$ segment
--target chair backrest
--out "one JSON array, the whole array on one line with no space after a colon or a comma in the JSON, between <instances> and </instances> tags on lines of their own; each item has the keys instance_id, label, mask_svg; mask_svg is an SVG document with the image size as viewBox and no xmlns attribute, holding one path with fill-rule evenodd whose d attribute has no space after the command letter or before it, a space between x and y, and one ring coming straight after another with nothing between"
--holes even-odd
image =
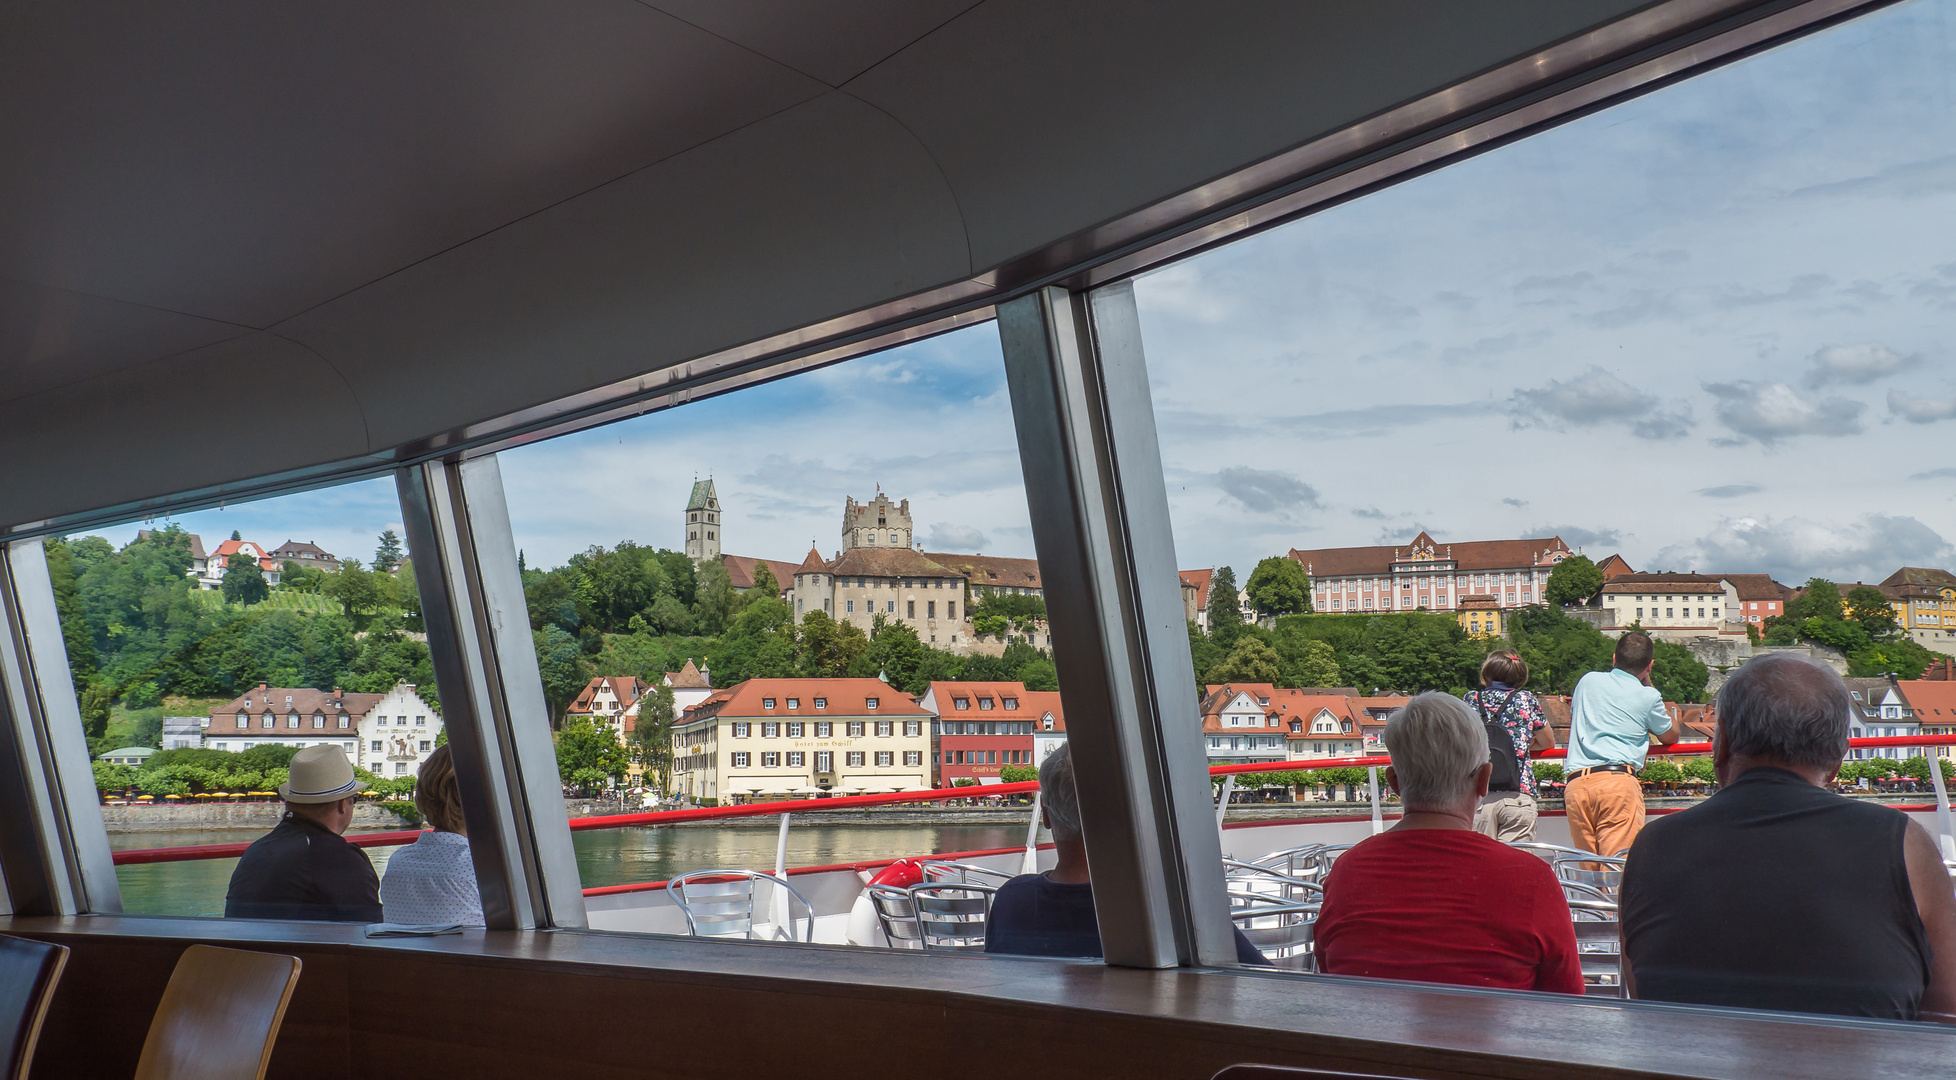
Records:
<instances>
[{"instance_id":1,"label":"chair backrest","mask_svg":"<svg viewBox=\"0 0 1956 1080\"><path fill-rule=\"evenodd\" d=\"M867 891L887 939L897 948L899 942L921 942L922 931L907 889L884 885L870 885Z\"/></svg>"},{"instance_id":2,"label":"chair backrest","mask_svg":"<svg viewBox=\"0 0 1956 1080\"><path fill-rule=\"evenodd\" d=\"M1573 882L1599 889L1614 898L1619 890L1626 860L1621 857L1605 857L1586 854L1558 854L1552 861L1552 867L1558 878L1565 882Z\"/></svg>"},{"instance_id":3,"label":"chair backrest","mask_svg":"<svg viewBox=\"0 0 1956 1080\"><path fill-rule=\"evenodd\" d=\"M1302 971L1315 971L1314 928L1321 906L1316 903L1253 903L1232 911L1231 920L1245 938L1276 967Z\"/></svg>"},{"instance_id":4,"label":"chair backrest","mask_svg":"<svg viewBox=\"0 0 1956 1080\"><path fill-rule=\"evenodd\" d=\"M1275 851L1251 861L1253 865L1274 869L1293 877L1308 877L1307 867L1314 871L1316 865L1312 857L1325 847L1321 844L1312 844Z\"/></svg>"},{"instance_id":5,"label":"chair backrest","mask_svg":"<svg viewBox=\"0 0 1956 1080\"><path fill-rule=\"evenodd\" d=\"M996 890L988 886L970 883L913 885L908 891L925 951L982 952L984 948L987 918Z\"/></svg>"},{"instance_id":6,"label":"chair backrest","mask_svg":"<svg viewBox=\"0 0 1956 1080\"><path fill-rule=\"evenodd\" d=\"M25 1080L31 1066L38 1037L70 950L63 946L10 936L0 936L0 1076L8 1080Z\"/></svg>"},{"instance_id":7,"label":"chair backrest","mask_svg":"<svg viewBox=\"0 0 1956 1080\"><path fill-rule=\"evenodd\" d=\"M1001 885L1016 875L974 864L953 861L925 860L919 864L926 884L954 882L964 882L989 885Z\"/></svg>"},{"instance_id":8,"label":"chair backrest","mask_svg":"<svg viewBox=\"0 0 1956 1080\"><path fill-rule=\"evenodd\" d=\"M759 871L732 869L713 869L690 872L673 879L669 891L686 917L690 932L695 936L752 938L755 930L754 908L757 883L764 881L780 891L785 899L786 925L774 927L776 934L784 932L788 940L812 941L813 919L812 907L785 879ZM799 934L793 908L797 902L803 908L805 931Z\"/></svg>"},{"instance_id":9,"label":"chair backrest","mask_svg":"<svg viewBox=\"0 0 1956 1080\"><path fill-rule=\"evenodd\" d=\"M300 958L281 954L192 945L180 957L150 1027L136 1071L136 1080L263 1080L280 1026L302 968Z\"/></svg>"}]
</instances>

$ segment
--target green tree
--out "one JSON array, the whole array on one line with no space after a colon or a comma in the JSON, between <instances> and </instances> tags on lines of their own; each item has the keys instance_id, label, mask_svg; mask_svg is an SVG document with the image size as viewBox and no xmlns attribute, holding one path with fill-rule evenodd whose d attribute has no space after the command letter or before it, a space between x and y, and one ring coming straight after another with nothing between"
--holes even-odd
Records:
<instances>
[{"instance_id":1,"label":"green tree","mask_svg":"<svg viewBox=\"0 0 1956 1080\"><path fill-rule=\"evenodd\" d=\"M1310 577L1299 562L1286 556L1274 556L1260 560L1245 586L1245 595L1260 614L1273 615L1304 613L1312 611Z\"/></svg>"},{"instance_id":2,"label":"green tree","mask_svg":"<svg viewBox=\"0 0 1956 1080\"><path fill-rule=\"evenodd\" d=\"M1811 577L1806 584L1804 595L1786 605L1788 615L1797 619L1818 619L1837 623L1842 618L1843 602L1837 585L1829 580Z\"/></svg>"},{"instance_id":3,"label":"green tree","mask_svg":"<svg viewBox=\"0 0 1956 1080\"><path fill-rule=\"evenodd\" d=\"M1038 767L1027 765L1005 765L1000 768L1000 780L1005 783L1016 783L1038 781Z\"/></svg>"},{"instance_id":4,"label":"green tree","mask_svg":"<svg viewBox=\"0 0 1956 1080\"><path fill-rule=\"evenodd\" d=\"M672 732L675 721L675 705L671 688L661 683L657 683L640 698L633 739L639 748L642 767L662 794L670 791L673 760Z\"/></svg>"},{"instance_id":5,"label":"green tree","mask_svg":"<svg viewBox=\"0 0 1956 1080\"><path fill-rule=\"evenodd\" d=\"M287 559L282 562L279 589L283 592L317 593L324 582L326 575L323 570L305 566L293 560Z\"/></svg>"},{"instance_id":6,"label":"green tree","mask_svg":"<svg viewBox=\"0 0 1956 1080\"><path fill-rule=\"evenodd\" d=\"M269 586L265 575L257 559L241 550L228 555L222 578L222 595L227 603L237 603L247 606L261 602L269 596Z\"/></svg>"},{"instance_id":7,"label":"green tree","mask_svg":"<svg viewBox=\"0 0 1956 1080\"><path fill-rule=\"evenodd\" d=\"M1656 641L1650 684L1663 694L1664 700L1676 702L1703 702L1709 675L1708 667L1694 657L1684 645L1666 641Z\"/></svg>"},{"instance_id":8,"label":"green tree","mask_svg":"<svg viewBox=\"0 0 1956 1080\"><path fill-rule=\"evenodd\" d=\"M1186 622L1195 679L1199 695L1206 680L1206 673L1226 656L1226 651L1220 645L1201 633L1197 623L1192 620Z\"/></svg>"},{"instance_id":9,"label":"green tree","mask_svg":"<svg viewBox=\"0 0 1956 1080\"><path fill-rule=\"evenodd\" d=\"M1579 554L1565 558L1552 569L1545 591L1545 598L1550 604L1563 606L1584 604L1599 592L1604 582L1602 572L1587 556Z\"/></svg>"},{"instance_id":10,"label":"green tree","mask_svg":"<svg viewBox=\"0 0 1956 1080\"><path fill-rule=\"evenodd\" d=\"M1932 779L1929 769L1929 763L1926 757L1919 755L1902 760L1898 771L1898 775L1915 779L1928 784ZM1937 758L1944 781L1956 780L1956 763L1947 758Z\"/></svg>"},{"instance_id":11,"label":"green tree","mask_svg":"<svg viewBox=\"0 0 1956 1080\"><path fill-rule=\"evenodd\" d=\"M1706 783L1714 783L1716 779L1715 763L1710 757L1695 757L1684 760L1680 767L1687 778Z\"/></svg>"},{"instance_id":12,"label":"green tree","mask_svg":"<svg viewBox=\"0 0 1956 1080\"><path fill-rule=\"evenodd\" d=\"M1231 567L1223 566L1213 571L1206 609L1209 633L1224 649L1234 645L1243 623L1235 577Z\"/></svg>"},{"instance_id":13,"label":"green tree","mask_svg":"<svg viewBox=\"0 0 1956 1080\"><path fill-rule=\"evenodd\" d=\"M543 689L549 709L552 726L557 727L561 722L566 708L589 683L591 670L575 638L560 627L552 625L533 634Z\"/></svg>"},{"instance_id":14,"label":"green tree","mask_svg":"<svg viewBox=\"0 0 1956 1080\"><path fill-rule=\"evenodd\" d=\"M1017 671L1017 681L1021 682L1027 690L1055 692L1060 690L1055 665L1051 659L1042 656L1027 663Z\"/></svg>"},{"instance_id":15,"label":"green tree","mask_svg":"<svg viewBox=\"0 0 1956 1080\"><path fill-rule=\"evenodd\" d=\"M1305 640L1301 645L1297 656L1293 659L1284 658L1283 671L1279 685L1287 687L1329 687L1341 685L1342 674L1337 662L1336 653L1330 643L1320 640Z\"/></svg>"},{"instance_id":16,"label":"green tree","mask_svg":"<svg viewBox=\"0 0 1956 1080\"><path fill-rule=\"evenodd\" d=\"M1919 678L1929 664L1937 662L1942 657L1916 642L1904 636L1868 645L1848 653L1849 675L1853 677L1873 677L1889 675L1905 680Z\"/></svg>"},{"instance_id":17,"label":"green tree","mask_svg":"<svg viewBox=\"0 0 1956 1080\"><path fill-rule=\"evenodd\" d=\"M628 773L629 756L608 727L604 727L583 716L566 723L556 735L556 752L561 782L583 793L593 792L622 781Z\"/></svg>"},{"instance_id":18,"label":"green tree","mask_svg":"<svg viewBox=\"0 0 1956 1080\"><path fill-rule=\"evenodd\" d=\"M1843 616L1859 625L1869 638L1879 641L1894 635L1899 631L1898 620L1894 609L1880 590L1872 586L1862 585L1851 590L1844 599Z\"/></svg>"},{"instance_id":19,"label":"green tree","mask_svg":"<svg viewBox=\"0 0 1956 1080\"><path fill-rule=\"evenodd\" d=\"M812 677L843 677L869 648L869 639L860 628L850 623L836 621L824 611L811 611L803 617L798 631L799 665L803 674ZM761 594L771 598L774 594Z\"/></svg>"},{"instance_id":20,"label":"green tree","mask_svg":"<svg viewBox=\"0 0 1956 1080\"><path fill-rule=\"evenodd\" d=\"M1686 779L1685 773L1673 761L1666 757L1653 756L1647 760L1641 776L1644 781L1652 783L1680 783Z\"/></svg>"},{"instance_id":21,"label":"green tree","mask_svg":"<svg viewBox=\"0 0 1956 1080\"><path fill-rule=\"evenodd\" d=\"M338 571L328 576L319 589L324 595L340 604L345 615L350 618L376 611L380 605L381 591L374 573L362 567L358 560L350 559L344 561Z\"/></svg>"},{"instance_id":22,"label":"green tree","mask_svg":"<svg viewBox=\"0 0 1956 1080\"><path fill-rule=\"evenodd\" d=\"M694 610L696 628L701 634L716 635L726 630L733 613L734 590L722 561L709 559L702 563L698 569Z\"/></svg>"},{"instance_id":23,"label":"green tree","mask_svg":"<svg viewBox=\"0 0 1956 1080\"><path fill-rule=\"evenodd\" d=\"M389 528L379 535L375 554L371 564L376 571L385 572L389 571L405 557L401 539L393 528Z\"/></svg>"},{"instance_id":24,"label":"green tree","mask_svg":"<svg viewBox=\"0 0 1956 1080\"><path fill-rule=\"evenodd\" d=\"M1268 645L1253 637L1245 637L1209 673L1208 682L1212 684L1225 683L1274 683L1281 675L1280 660L1277 653Z\"/></svg>"},{"instance_id":25,"label":"green tree","mask_svg":"<svg viewBox=\"0 0 1956 1080\"><path fill-rule=\"evenodd\" d=\"M116 691L106 680L98 678L89 681L80 694L79 704L84 734L91 741L102 739L106 735Z\"/></svg>"},{"instance_id":26,"label":"green tree","mask_svg":"<svg viewBox=\"0 0 1956 1080\"><path fill-rule=\"evenodd\" d=\"M1566 777L1564 767L1560 762L1550 761L1538 761L1532 763L1532 770L1537 781L1545 783L1562 783Z\"/></svg>"},{"instance_id":27,"label":"green tree","mask_svg":"<svg viewBox=\"0 0 1956 1080\"><path fill-rule=\"evenodd\" d=\"M783 590L768 563L761 562L756 564L752 587L748 592L759 597L778 598Z\"/></svg>"},{"instance_id":28,"label":"green tree","mask_svg":"<svg viewBox=\"0 0 1956 1080\"><path fill-rule=\"evenodd\" d=\"M105 796L121 794L135 785L137 772L128 766L98 760L93 763L94 781L100 795Z\"/></svg>"}]
</instances>

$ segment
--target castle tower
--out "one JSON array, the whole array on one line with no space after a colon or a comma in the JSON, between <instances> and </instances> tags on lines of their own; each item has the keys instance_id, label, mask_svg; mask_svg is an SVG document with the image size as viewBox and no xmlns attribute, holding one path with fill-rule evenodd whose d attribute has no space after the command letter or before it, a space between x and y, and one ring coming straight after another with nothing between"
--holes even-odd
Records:
<instances>
[{"instance_id":1,"label":"castle tower","mask_svg":"<svg viewBox=\"0 0 1956 1080\"><path fill-rule=\"evenodd\" d=\"M907 499L893 504L886 494L879 492L873 502L857 503L852 497L846 498L842 533L844 551L859 548L910 548L912 541L912 521Z\"/></svg>"},{"instance_id":2,"label":"castle tower","mask_svg":"<svg viewBox=\"0 0 1956 1080\"><path fill-rule=\"evenodd\" d=\"M686 553L696 565L710 559L717 560L721 557L720 524L720 509L713 481L709 478L705 481L695 481L686 510Z\"/></svg>"}]
</instances>

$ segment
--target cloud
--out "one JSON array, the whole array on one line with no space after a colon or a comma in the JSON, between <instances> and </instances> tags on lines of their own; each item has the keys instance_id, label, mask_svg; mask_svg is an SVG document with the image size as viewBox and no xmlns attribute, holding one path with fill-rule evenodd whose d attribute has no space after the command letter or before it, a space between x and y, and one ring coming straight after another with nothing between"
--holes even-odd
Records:
<instances>
[{"instance_id":1,"label":"cloud","mask_svg":"<svg viewBox=\"0 0 1956 1080\"><path fill-rule=\"evenodd\" d=\"M1768 448L1783 440L1803 435L1842 436L1860 433L1859 417L1866 405L1841 398L1829 398L1815 402L1804 397L1785 383L1740 380L1730 383L1706 384L1704 389L1718 400L1713 410L1722 423L1741 438L1734 440L1720 440L1720 445L1735 445L1749 438Z\"/></svg>"},{"instance_id":2,"label":"cloud","mask_svg":"<svg viewBox=\"0 0 1956 1080\"><path fill-rule=\"evenodd\" d=\"M1224 493L1253 512L1264 513L1280 512L1296 507L1319 507L1319 496L1314 488L1289 474L1238 466L1223 469L1217 475L1218 482Z\"/></svg>"},{"instance_id":3,"label":"cloud","mask_svg":"<svg viewBox=\"0 0 1956 1080\"><path fill-rule=\"evenodd\" d=\"M1908 478L1912 480L1956 479L1956 467L1944 467L1913 474Z\"/></svg>"},{"instance_id":4,"label":"cloud","mask_svg":"<svg viewBox=\"0 0 1956 1080\"><path fill-rule=\"evenodd\" d=\"M1915 366L1920 360L1916 357L1905 357L1878 343L1866 343L1854 345L1824 347L1814 354L1811 369L1806 378L1806 385L1815 389L1832 384L1864 385Z\"/></svg>"},{"instance_id":5,"label":"cloud","mask_svg":"<svg viewBox=\"0 0 1956 1080\"><path fill-rule=\"evenodd\" d=\"M1695 493L1707 497L1724 499L1757 493L1763 489L1761 485L1750 483L1738 483L1698 489Z\"/></svg>"},{"instance_id":6,"label":"cloud","mask_svg":"<svg viewBox=\"0 0 1956 1080\"><path fill-rule=\"evenodd\" d=\"M1375 508L1361 508L1350 511L1354 517L1371 520L1388 520L1390 515Z\"/></svg>"},{"instance_id":7,"label":"cloud","mask_svg":"<svg viewBox=\"0 0 1956 1080\"><path fill-rule=\"evenodd\" d=\"M1899 565L1939 565L1953 553L1947 540L1914 517L1868 514L1857 520L1831 519L1823 523L1797 517L1782 519L1729 518L1705 536L1660 549L1651 565L1671 570L1713 573L1768 573L1785 583L1795 584L1817 576L1836 581L1879 580Z\"/></svg>"},{"instance_id":8,"label":"cloud","mask_svg":"<svg viewBox=\"0 0 1956 1080\"><path fill-rule=\"evenodd\" d=\"M1636 389L1601 367L1594 367L1570 380L1552 380L1540 388L1514 391L1509 409L1516 429L1533 425L1590 427L1612 423L1625 424L1639 438L1663 439L1681 436L1689 431L1693 423L1688 408L1666 407L1658 397Z\"/></svg>"},{"instance_id":9,"label":"cloud","mask_svg":"<svg viewBox=\"0 0 1956 1080\"><path fill-rule=\"evenodd\" d=\"M1528 501L1514 498L1503 498L1500 502L1517 509L1525 508L1529 504Z\"/></svg>"},{"instance_id":10,"label":"cloud","mask_svg":"<svg viewBox=\"0 0 1956 1080\"><path fill-rule=\"evenodd\" d=\"M957 552L981 552L987 547L987 536L976 527L942 522L931 524L931 533L925 542L931 550Z\"/></svg>"},{"instance_id":11,"label":"cloud","mask_svg":"<svg viewBox=\"0 0 1956 1080\"><path fill-rule=\"evenodd\" d=\"M1887 401L1891 413L1915 424L1926 424L1956 417L1956 398L1917 397L1898 390L1889 390Z\"/></svg>"},{"instance_id":12,"label":"cloud","mask_svg":"<svg viewBox=\"0 0 1956 1080\"><path fill-rule=\"evenodd\" d=\"M1541 524L1528 529L1526 535L1532 538L1558 536L1566 543L1578 548L1620 546L1623 537L1620 530L1608 528L1594 529L1582 526Z\"/></svg>"}]
</instances>

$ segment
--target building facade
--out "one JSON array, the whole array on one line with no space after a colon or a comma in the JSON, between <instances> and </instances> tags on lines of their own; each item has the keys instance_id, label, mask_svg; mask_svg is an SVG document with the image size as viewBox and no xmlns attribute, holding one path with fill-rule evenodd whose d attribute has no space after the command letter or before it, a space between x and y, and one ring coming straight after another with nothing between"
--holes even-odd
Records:
<instances>
[{"instance_id":1,"label":"building facade","mask_svg":"<svg viewBox=\"0 0 1956 1080\"><path fill-rule=\"evenodd\" d=\"M1784 614L1786 602L1793 591L1765 574L1726 574L1721 576L1728 586L1728 608L1736 604L1736 610L1728 610L1727 621L1758 624L1770 618Z\"/></svg>"},{"instance_id":2,"label":"building facade","mask_svg":"<svg viewBox=\"0 0 1956 1080\"><path fill-rule=\"evenodd\" d=\"M1037 559L945 553L923 552L925 558L962 575L966 581L970 599L975 601L989 595L1023 595L1043 598L1043 583Z\"/></svg>"},{"instance_id":3,"label":"building facade","mask_svg":"<svg viewBox=\"0 0 1956 1080\"><path fill-rule=\"evenodd\" d=\"M269 552L269 557L281 566L288 560L302 567L329 572L337 572L342 562L312 541L303 542L290 540Z\"/></svg>"},{"instance_id":4,"label":"building facade","mask_svg":"<svg viewBox=\"0 0 1956 1080\"><path fill-rule=\"evenodd\" d=\"M944 647L970 645L971 632L965 625L964 576L906 548L857 548L841 551L834 560L825 560L813 548L793 576L792 603L797 621L813 611L824 611L837 620L870 632L877 617L910 626L924 643Z\"/></svg>"},{"instance_id":5,"label":"building facade","mask_svg":"<svg viewBox=\"0 0 1956 1080\"><path fill-rule=\"evenodd\" d=\"M620 744L625 744L628 730L626 719L628 711L649 687L635 676L595 676L566 709L564 720L587 719L609 731Z\"/></svg>"},{"instance_id":6,"label":"building facade","mask_svg":"<svg viewBox=\"0 0 1956 1080\"><path fill-rule=\"evenodd\" d=\"M275 559L259 544L246 540L226 540L202 559L196 556L202 545L198 537L192 535L192 566L188 574L199 588L206 591L221 589L225 571L233 554L240 554L256 560L270 585L279 585L283 564Z\"/></svg>"},{"instance_id":7,"label":"building facade","mask_svg":"<svg viewBox=\"0 0 1956 1080\"><path fill-rule=\"evenodd\" d=\"M1505 632L1503 609L1492 594L1470 594L1456 597L1457 620L1462 629L1473 637L1499 637Z\"/></svg>"},{"instance_id":8,"label":"building facade","mask_svg":"<svg viewBox=\"0 0 1956 1080\"><path fill-rule=\"evenodd\" d=\"M1208 611L1209 595L1214 576L1214 569L1180 571L1178 575L1183 599L1185 619L1196 623L1198 629L1205 634L1209 632ZM1238 583L1238 609L1245 623L1254 623L1257 619L1257 613Z\"/></svg>"},{"instance_id":9,"label":"building facade","mask_svg":"<svg viewBox=\"0 0 1956 1080\"><path fill-rule=\"evenodd\" d=\"M1602 587L1602 605L1609 614L1612 628L1637 626L1655 638L1672 641L1696 637L1716 637L1723 633L1742 633L1727 627L1728 611L1735 625L1739 611L1736 591L1724 578L1715 575L1634 573L1617 576Z\"/></svg>"},{"instance_id":10,"label":"building facade","mask_svg":"<svg viewBox=\"0 0 1956 1080\"><path fill-rule=\"evenodd\" d=\"M810 797L824 793L845 794L929 789L931 779L929 713L908 696L878 679L752 679L710 694L679 717L674 729L674 792L692 799L731 802Z\"/></svg>"},{"instance_id":11,"label":"building facade","mask_svg":"<svg viewBox=\"0 0 1956 1080\"><path fill-rule=\"evenodd\" d=\"M709 559L719 559L721 555L721 511L713 481L710 477L707 481L694 481L685 512L685 553L697 565Z\"/></svg>"},{"instance_id":12,"label":"building facade","mask_svg":"<svg viewBox=\"0 0 1956 1080\"><path fill-rule=\"evenodd\" d=\"M1036 738L1046 722L1056 720L1060 713L1058 692L1028 692L1020 682L932 682L917 704L932 715L933 786L951 787L961 780L985 784L1001 782L1001 770L1008 766L1030 767L1037 764Z\"/></svg>"},{"instance_id":13,"label":"building facade","mask_svg":"<svg viewBox=\"0 0 1956 1080\"><path fill-rule=\"evenodd\" d=\"M1311 577L1315 612L1455 610L1466 596L1489 596L1500 609L1539 604L1553 566L1574 553L1558 537L1440 544L1423 531L1407 545L1306 550L1293 549L1288 555L1300 563Z\"/></svg>"},{"instance_id":14,"label":"building facade","mask_svg":"<svg viewBox=\"0 0 1956 1080\"><path fill-rule=\"evenodd\" d=\"M202 748L204 742L204 732L211 719L207 716L170 716L162 718L161 739L161 748L165 750Z\"/></svg>"},{"instance_id":15,"label":"building facade","mask_svg":"<svg viewBox=\"0 0 1956 1080\"><path fill-rule=\"evenodd\" d=\"M338 746L356 766L386 778L418 775L419 766L435 748L442 728L441 715L417 695L413 685L402 683L383 694L315 690L308 688L272 688L263 683L246 694L211 709L204 732L206 747L236 753L262 743L302 748L322 744Z\"/></svg>"},{"instance_id":16,"label":"building facade","mask_svg":"<svg viewBox=\"0 0 1956 1080\"><path fill-rule=\"evenodd\" d=\"M895 504L880 489L874 499L865 503L858 503L851 497L846 497L842 527L842 550L846 551L861 548L889 549L894 548L910 549L912 545L913 523L907 499Z\"/></svg>"},{"instance_id":17,"label":"building facade","mask_svg":"<svg viewBox=\"0 0 1956 1080\"><path fill-rule=\"evenodd\" d=\"M1877 586L1896 612L1898 625L1909 638L1929 649L1948 655L1956 655L1956 576L1946 570L1903 566Z\"/></svg>"}]
</instances>

